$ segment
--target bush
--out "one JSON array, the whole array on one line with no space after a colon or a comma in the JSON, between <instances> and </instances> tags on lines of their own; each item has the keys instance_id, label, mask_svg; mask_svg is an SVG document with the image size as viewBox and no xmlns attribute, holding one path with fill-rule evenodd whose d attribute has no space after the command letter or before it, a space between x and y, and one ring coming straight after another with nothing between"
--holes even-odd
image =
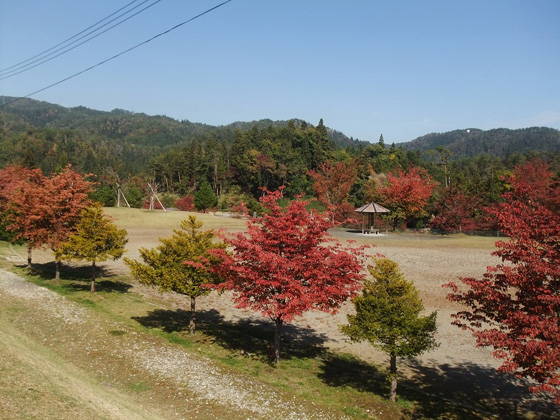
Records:
<instances>
[{"instance_id":1,"label":"bush","mask_svg":"<svg viewBox=\"0 0 560 420\"><path fill-rule=\"evenodd\" d=\"M177 200L176 200L174 204L176 208L182 211L192 211L195 209L194 202L194 197L191 195L187 195Z\"/></svg>"}]
</instances>

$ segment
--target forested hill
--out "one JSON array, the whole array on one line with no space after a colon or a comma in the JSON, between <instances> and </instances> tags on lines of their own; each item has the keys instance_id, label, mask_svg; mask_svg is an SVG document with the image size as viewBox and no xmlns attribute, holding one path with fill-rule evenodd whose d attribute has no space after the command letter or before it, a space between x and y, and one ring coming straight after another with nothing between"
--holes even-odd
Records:
<instances>
[{"instance_id":1,"label":"forested hill","mask_svg":"<svg viewBox=\"0 0 560 420\"><path fill-rule=\"evenodd\" d=\"M456 159L467 157L472 157L484 154L503 158L510 154L521 154L533 151L546 152L560 152L560 131L555 129L543 127L533 127L529 128L512 130L502 128L489 130L469 129L457 130L444 133L436 133L428 134L406 143L398 144L406 150L420 151L427 155L429 151L435 150L439 147L446 147L451 153L451 158Z\"/></svg>"},{"instance_id":2,"label":"forested hill","mask_svg":"<svg viewBox=\"0 0 560 420\"><path fill-rule=\"evenodd\" d=\"M256 197L262 194L262 186L272 191L284 185L287 198L303 194L314 195L315 174L339 163L357 174L350 194L353 207L357 206L376 191L376 185L387 173L419 166L441 184L459 185L482 198L485 204L498 202L502 189L501 174L534 157L542 157L556 173L560 173L560 134L558 130L547 128L531 128L520 130L499 129L486 131L474 129L427 135L407 143L387 146L381 136L375 144L355 140L334 129L329 129L321 120L315 125L296 119L285 121L264 120L234 123L219 127L161 116L153 116L116 109L110 112L94 110L83 107L68 108L44 102L27 99L4 105L13 98L0 97L0 169L11 164L40 169L46 175L58 173L69 164L79 173L95 175L98 182L95 193L98 200L108 205L115 197L114 188L117 182L125 191L127 198L139 206L147 199L145 186L148 181L162 193L185 197L207 182L227 207L236 200L257 205Z\"/></svg>"},{"instance_id":3,"label":"forested hill","mask_svg":"<svg viewBox=\"0 0 560 420\"><path fill-rule=\"evenodd\" d=\"M222 126L215 126L183 120L179 121L169 117L160 115L152 116L142 113L135 113L120 109L115 109L109 112L90 109L82 106L68 108L46 102L29 99L23 99L5 106L3 104L11 101L16 98L0 96L0 134L9 135L24 131L29 128L51 128L59 130L70 130L88 136L98 136L109 139L141 146L164 148L197 138L202 138L212 136L220 140L233 141L235 130L246 131L254 127L264 130L269 127L282 128L288 126L288 121L274 121L269 119L247 122L236 122ZM339 131L327 127L328 138L337 146L344 147L364 143L347 136ZM301 120L293 119L297 125L309 124Z\"/></svg>"}]
</instances>

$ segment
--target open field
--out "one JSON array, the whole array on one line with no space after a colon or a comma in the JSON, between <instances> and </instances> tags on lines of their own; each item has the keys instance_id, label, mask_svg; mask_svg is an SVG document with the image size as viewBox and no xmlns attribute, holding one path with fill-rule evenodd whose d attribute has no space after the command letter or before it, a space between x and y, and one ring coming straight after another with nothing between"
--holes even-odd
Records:
<instances>
[{"instance_id":1,"label":"open field","mask_svg":"<svg viewBox=\"0 0 560 420\"><path fill-rule=\"evenodd\" d=\"M403 378L398 392L403 396L398 405L392 405L382 398L386 391L383 381L387 358L367 344L351 344L338 331L338 325L344 323L351 304L346 305L336 316L320 313L308 313L286 329L286 359L277 370L264 362L272 326L257 314L236 309L226 295L212 294L196 301L200 314L200 335L193 341L186 336L187 323L182 309L188 309L187 298L173 294L161 294L133 282L121 261L104 264L106 279L101 281L98 294L91 296L87 293L87 273L80 277L80 269L64 269L61 275L72 278L58 285L46 279L52 257L48 252L34 252L34 259L41 271L35 282L48 285L64 295L73 309L83 315L83 323L56 323L57 317L36 302L18 298L18 294L6 292L17 283L4 282L0 292L0 369L13 379L0 379L0 392L2 396L0 418L37 418L32 410L17 417L18 410L31 410L25 398L32 396L38 405L53 413L42 418L207 418L248 418L286 418L286 411L262 411L262 402L251 400L247 392L259 393L272 392L271 400L279 401L299 418L459 418L560 418L560 411L544 397L532 395L513 377L496 373L497 364L487 349L476 349L470 334L450 325L449 315L459 308L445 299L446 291L440 286L461 276L481 276L486 266L497 262L490 254L496 238L456 236L439 237L420 235L363 235L343 230L333 230L333 235L341 240L351 239L376 245L372 252L379 252L398 262L407 277L414 281L428 311L438 310L438 349L411 361L401 363ZM128 257L136 259L138 247L156 247L159 237L168 236L186 215L182 212L156 212L113 208L105 210L129 231ZM202 405L188 380L177 381L162 367L146 369L155 358L163 362L163 355L172 355L177 366L208 366L229 378L233 397L207 398ZM245 221L222 216L197 214L207 228L243 231ZM252 378L259 388L240 394L238 378ZM3 246L0 253L18 263L16 254L24 255L24 251ZM242 394L246 406L232 402ZM13 388L26 390L19 398ZM123 348L137 348L134 356Z\"/></svg>"}]
</instances>

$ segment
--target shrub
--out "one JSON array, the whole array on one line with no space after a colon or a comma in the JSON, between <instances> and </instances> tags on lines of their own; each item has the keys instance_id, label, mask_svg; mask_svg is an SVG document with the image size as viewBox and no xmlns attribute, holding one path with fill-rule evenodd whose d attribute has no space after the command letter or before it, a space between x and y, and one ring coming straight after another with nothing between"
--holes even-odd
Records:
<instances>
[{"instance_id":1,"label":"shrub","mask_svg":"<svg viewBox=\"0 0 560 420\"><path fill-rule=\"evenodd\" d=\"M182 211L192 211L195 209L194 202L194 197L191 195L187 195L177 200L176 200L174 204L176 208Z\"/></svg>"}]
</instances>

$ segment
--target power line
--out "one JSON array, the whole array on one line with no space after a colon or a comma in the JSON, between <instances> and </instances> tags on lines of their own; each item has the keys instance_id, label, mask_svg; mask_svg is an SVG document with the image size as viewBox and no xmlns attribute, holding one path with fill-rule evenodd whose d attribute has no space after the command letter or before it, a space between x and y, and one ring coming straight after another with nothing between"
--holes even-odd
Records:
<instances>
[{"instance_id":1,"label":"power line","mask_svg":"<svg viewBox=\"0 0 560 420\"><path fill-rule=\"evenodd\" d=\"M96 26L100 23L134 3L139 0L134 0L120 9L108 16L92 25L78 33L67 39L40 53L25 60L3 69L0 69L0 72L4 72L25 63L38 57L46 53L59 46L64 44L74 38L80 35L86 31Z\"/></svg>"},{"instance_id":2,"label":"power line","mask_svg":"<svg viewBox=\"0 0 560 420\"><path fill-rule=\"evenodd\" d=\"M232 1L233 0L227 0L183 22L176 25L171 28L152 37L142 42L137 44L132 47L104 60L81 71L52 84L26 95L15 99L4 104L0 105L0 108L18 101L29 97L53 87L65 82L80 75L104 64L129 52L158 38L166 34L207 14Z\"/></svg>"},{"instance_id":3,"label":"power line","mask_svg":"<svg viewBox=\"0 0 560 420\"><path fill-rule=\"evenodd\" d=\"M43 57L38 58L24 65L17 65L10 67L12 70L5 69L0 72L6 74L0 74L0 80L6 79L27 71L38 66L54 59L96 38L104 33L125 22L156 4L162 0L157 0L139 11L97 34L70 48L69 47L79 41L96 32L118 19L134 10L150 0L144 0L143 2L106 23L73 41L67 45L61 47L47 54L46 53L74 38L89 29L89 28L61 43L56 46L21 63L20 64L27 62L36 57L43 55ZM104 19L105 20L121 10L123 8ZM131 4L139 0L134 0ZM96 26L101 21L92 26ZM56 53L62 50L58 55Z\"/></svg>"}]
</instances>

